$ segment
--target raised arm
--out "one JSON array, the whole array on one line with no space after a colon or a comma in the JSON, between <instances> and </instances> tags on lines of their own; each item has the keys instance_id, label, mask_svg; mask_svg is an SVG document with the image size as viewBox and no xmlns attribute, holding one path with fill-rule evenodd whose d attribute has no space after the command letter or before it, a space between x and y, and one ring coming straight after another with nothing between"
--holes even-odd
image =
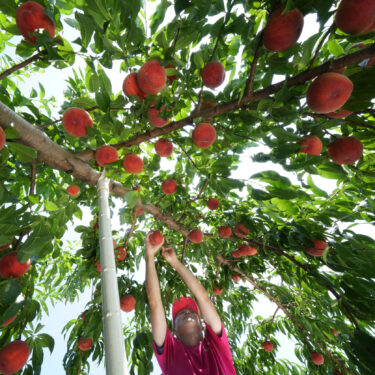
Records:
<instances>
[{"instance_id":1,"label":"raised arm","mask_svg":"<svg viewBox=\"0 0 375 375\"><path fill-rule=\"evenodd\" d=\"M162 244L155 246L151 245L149 238L151 232L149 232L145 241L146 251L145 255L146 269L146 289L150 310L152 330L153 337L156 345L160 347L164 344L167 326L166 319L161 297L159 281L156 270L154 257L159 250Z\"/></svg>"},{"instance_id":2,"label":"raised arm","mask_svg":"<svg viewBox=\"0 0 375 375\"><path fill-rule=\"evenodd\" d=\"M208 294L206 290L196 277L179 261L173 248L166 248L162 247L162 255L167 262L175 269L187 286L193 294L196 299L203 318L217 335L221 335L222 325L221 320L218 314L214 305L210 299Z\"/></svg>"}]
</instances>

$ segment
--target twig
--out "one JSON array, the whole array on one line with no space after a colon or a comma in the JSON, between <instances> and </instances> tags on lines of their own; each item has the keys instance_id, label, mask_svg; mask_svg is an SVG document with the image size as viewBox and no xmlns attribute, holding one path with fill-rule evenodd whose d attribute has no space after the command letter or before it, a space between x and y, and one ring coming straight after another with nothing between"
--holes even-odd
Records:
<instances>
[{"instance_id":1,"label":"twig","mask_svg":"<svg viewBox=\"0 0 375 375\"><path fill-rule=\"evenodd\" d=\"M320 41L318 45L314 55L311 61L307 70L310 70L313 66L316 59L323 45L325 40L331 32L335 30L336 26L335 23L331 25L331 26L323 36Z\"/></svg>"},{"instance_id":2,"label":"twig","mask_svg":"<svg viewBox=\"0 0 375 375\"><path fill-rule=\"evenodd\" d=\"M136 225L137 217L136 213L136 209L134 209L133 218L133 222L131 227L128 233L123 246L124 246L125 251L126 250L129 243L131 237L134 231Z\"/></svg>"},{"instance_id":3,"label":"twig","mask_svg":"<svg viewBox=\"0 0 375 375\"><path fill-rule=\"evenodd\" d=\"M247 96L248 96L252 93L253 89L253 85L256 71L256 68L259 56L260 49L262 45L263 35L264 30L263 29L259 36L259 40L258 40L254 54L253 61L251 67L250 74L245 91Z\"/></svg>"},{"instance_id":4,"label":"twig","mask_svg":"<svg viewBox=\"0 0 375 375\"><path fill-rule=\"evenodd\" d=\"M196 201L200 199L204 191L207 187L209 182L210 181L206 180L201 189L199 193L196 198L190 200L189 203L189 204Z\"/></svg>"},{"instance_id":5,"label":"twig","mask_svg":"<svg viewBox=\"0 0 375 375\"><path fill-rule=\"evenodd\" d=\"M173 137L172 138L174 141L181 149L193 165L199 172L200 170L196 164L191 157L180 143Z\"/></svg>"},{"instance_id":6,"label":"twig","mask_svg":"<svg viewBox=\"0 0 375 375\"><path fill-rule=\"evenodd\" d=\"M354 375L351 370L345 367L340 360L339 360L329 351L322 346L319 342L315 341L309 332L303 327L301 323L296 320L296 319L289 310L268 292L255 282L254 280L239 269L231 264L229 260L225 259L220 255L217 256L218 261L226 265L235 272L243 276L243 278L247 280L254 288L258 290L279 307L284 313L296 326L300 331L302 335L309 337L312 342L329 356L341 369L346 371L353 375Z\"/></svg>"},{"instance_id":7,"label":"twig","mask_svg":"<svg viewBox=\"0 0 375 375\"><path fill-rule=\"evenodd\" d=\"M31 163L31 171L30 184L29 195L34 195L35 193L35 188L36 170L36 160L34 159Z\"/></svg>"},{"instance_id":8,"label":"twig","mask_svg":"<svg viewBox=\"0 0 375 375\"><path fill-rule=\"evenodd\" d=\"M181 259L181 263L184 263L186 249L188 240L188 236L184 236L183 250L182 252Z\"/></svg>"},{"instance_id":9,"label":"twig","mask_svg":"<svg viewBox=\"0 0 375 375\"><path fill-rule=\"evenodd\" d=\"M1 80L18 70L19 70L35 61L36 61L40 59L46 55L46 53L45 51L41 51L20 63L15 65L1 73L0 76L0 80Z\"/></svg>"}]
</instances>

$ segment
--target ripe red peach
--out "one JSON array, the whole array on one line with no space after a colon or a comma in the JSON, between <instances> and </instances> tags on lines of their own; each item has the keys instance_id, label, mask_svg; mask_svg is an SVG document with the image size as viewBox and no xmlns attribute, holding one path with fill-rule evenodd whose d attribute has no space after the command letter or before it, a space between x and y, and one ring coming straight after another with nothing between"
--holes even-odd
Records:
<instances>
[{"instance_id":1,"label":"ripe red peach","mask_svg":"<svg viewBox=\"0 0 375 375\"><path fill-rule=\"evenodd\" d=\"M320 155L323 146L322 142L319 137L313 135L309 135L297 143L297 144L305 147L301 148L299 152L314 155Z\"/></svg>"},{"instance_id":2,"label":"ripe red peach","mask_svg":"<svg viewBox=\"0 0 375 375\"><path fill-rule=\"evenodd\" d=\"M92 339L88 338L84 338L82 337L79 339L78 346L81 351L88 351L92 346Z\"/></svg>"},{"instance_id":3,"label":"ripe red peach","mask_svg":"<svg viewBox=\"0 0 375 375\"><path fill-rule=\"evenodd\" d=\"M142 100L147 96L138 85L137 77L137 73L133 72L126 76L123 83L123 91L126 96L137 96L140 101L144 101Z\"/></svg>"},{"instance_id":4,"label":"ripe red peach","mask_svg":"<svg viewBox=\"0 0 375 375\"><path fill-rule=\"evenodd\" d=\"M32 1L28 1L23 4L17 9L16 16L16 22L17 26L24 38L30 42L35 45L37 38L36 36L30 36L29 34L34 32L39 29L45 29L52 39L55 35L55 24L48 16L44 11L45 9L43 6L36 2Z\"/></svg>"},{"instance_id":5,"label":"ripe red peach","mask_svg":"<svg viewBox=\"0 0 375 375\"><path fill-rule=\"evenodd\" d=\"M213 197L211 198L207 201L207 207L211 210L216 210L220 205L220 203L218 199Z\"/></svg>"},{"instance_id":6,"label":"ripe red peach","mask_svg":"<svg viewBox=\"0 0 375 375\"><path fill-rule=\"evenodd\" d=\"M166 83L167 77L164 69L157 60L150 60L143 65L137 74L137 78L138 84L142 91L147 94L156 94L160 92L164 87Z\"/></svg>"},{"instance_id":7,"label":"ripe red peach","mask_svg":"<svg viewBox=\"0 0 375 375\"><path fill-rule=\"evenodd\" d=\"M240 244L237 250L237 254L240 256L252 256L257 254L257 249L246 244Z\"/></svg>"},{"instance_id":8,"label":"ripe red peach","mask_svg":"<svg viewBox=\"0 0 375 375\"><path fill-rule=\"evenodd\" d=\"M78 195L80 192L80 187L77 185L72 185L70 186L66 189L66 190L69 195L74 196Z\"/></svg>"},{"instance_id":9,"label":"ripe red peach","mask_svg":"<svg viewBox=\"0 0 375 375\"><path fill-rule=\"evenodd\" d=\"M164 111L164 108L162 108L159 110L152 107L151 106L148 110L147 114L150 124L154 126L154 127L161 128L167 125L170 121L170 119L168 118L164 120L159 114ZM168 112L171 110L168 108L165 109Z\"/></svg>"},{"instance_id":10,"label":"ripe red peach","mask_svg":"<svg viewBox=\"0 0 375 375\"><path fill-rule=\"evenodd\" d=\"M194 144L198 147L203 149L207 148L212 145L216 138L216 132L214 128L211 124L207 123L201 123L196 127L192 133L192 137Z\"/></svg>"},{"instance_id":11,"label":"ripe red peach","mask_svg":"<svg viewBox=\"0 0 375 375\"><path fill-rule=\"evenodd\" d=\"M135 215L136 217L140 216L143 212L143 209L139 208L141 209L136 209L135 211Z\"/></svg>"},{"instance_id":12,"label":"ripe red peach","mask_svg":"<svg viewBox=\"0 0 375 375\"><path fill-rule=\"evenodd\" d=\"M96 151L95 156L97 164L104 167L106 165L116 161L119 159L117 150L113 146L105 145L103 146L102 146Z\"/></svg>"},{"instance_id":13,"label":"ripe red peach","mask_svg":"<svg viewBox=\"0 0 375 375\"><path fill-rule=\"evenodd\" d=\"M268 341L264 341L262 345L263 345L263 349L267 352L272 352L274 348L272 342Z\"/></svg>"},{"instance_id":14,"label":"ripe red peach","mask_svg":"<svg viewBox=\"0 0 375 375\"><path fill-rule=\"evenodd\" d=\"M87 126L93 127L93 122L89 113L83 109L75 107L71 107L64 112L62 120L63 125L65 130L71 135L75 137L83 137L87 135Z\"/></svg>"},{"instance_id":15,"label":"ripe red peach","mask_svg":"<svg viewBox=\"0 0 375 375\"><path fill-rule=\"evenodd\" d=\"M0 373L6 375L10 375L15 373L22 369L26 363L28 359L30 354L30 350L29 345L24 341L20 340L16 340L7 344L0 349Z\"/></svg>"},{"instance_id":16,"label":"ripe red peach","mask_svg":"<svg viewBox=\"0 0 375 375\"><path fill-rule=\"evenodd\" d=\"M331 118L337 119L341 119L346 117L352 114L353 112L340 108L342 109L337 110L339 111L327 113L327 116Z\"/></svg>"},{"instance_id":17,"label":"ripe red peach","mask_svg":"<svg viewBox=\"0 0 375 375\"><path fill-rule=\"evenodd\" d=\"M287 50L295 44L300 36L304 25L304 18L302 13L296 8L287 12L282 14L284 9L280 8L272 13L269 18L263 34L263 45L269 50L275 52L281 52Z\"/></svg>"},{"instance_id":18,"label":"ripe red peach","mask_svg":"<svg viewBox=\"0 0 375 375\"><path fill-rule=\"evenodd\" d=\"M320 240L313 240L314 248L320 250L324 250L328 247L328 243L324 241Z\"/></svg>"},{"instance_id":19,"label":"ripe red peach","mask_svg":"<svg viewBox=\"0 0 375 375\"><path fill-rule=\"evenodd\" d=\"M120 300L120 308L125 312L129 312L133 310L136 304L136 299L131 295L124 295Z\"/></svg>"},{"instance_id":20,"label":"ripe red peach","mask_svg":"<svg viewBox=\"0 0 375 375\"><path fill-rule=\"evenodd\" d=\"M310 357L314 364L318 365L322 365L324 362L324 358L322 354L317 352L312 352L310 355Z\"/></svg>"},{"instance_id":21,"label":"ripe red peach","mask_svg":"<svg viewBox=\"0 0 375 375\"><path fill-rule=\"evenodd\" d=\"M3 278L8 279L11 277L17 278L23 276L27 272L30 267L31 263L30 259L23 263L20 263L17 258L17 252L13 251L3 256L0 260L0 274Z\"/></svg>"},{"instance_id":22,"label":"ripe red peach","mask_svg":"<svg viewBox=\"0 0 375 375\"><path fill-rule=\"evenodd\" d=\"M172 143L165 139L159 139L155 144L155 149L158 155L162 156L163 157L168 157L172 154L173 150L173 146Z\"/></svg>"},{"instance_id":23,"label":"ripe red peach","mask_svg":"<svg viewBox=\"0 0 375 375\"><path fill-rule=\"evenodd\" d=\"M339 73L329 72L330 73L325 73L317 77L310 85L307 91L306 98L308 106L314 111L318 113L328 113L336 111L344 105L351 95L353 88L353 84L349 78Z\"/></svg>"},{"instance_id":24,"label":"ripe red peach","mask_svg":"<svg viewBox=\"0 0 375 375\"><path fill-rule=\"evenodd\" d=\"M215 295L221 295L223 291L224 290L218 287L216 288L214 288L213 291Z\"/></svg>"},{"instance_id":25,"label":"ripe red peach","mask_svg":"<svg viewBox=\"0 0 375 375\"><path fill-rule=\"evenodd\" d=\"M323 255L324 254L324 250L321 249L309 248L308 247L307 252L308 254L312 256L319 257Z\"/></svg>"},{"instance_id":26,"label":"ripe red peach","mask_svg":"<svg viewBox=\"0 0 375 375\"><path fill-rule=\"evenodd\" d=\"M123 159L122 163L125 170L126 171L133 174L140 173L143 169L143 162L141 158L135 154L129 154Z\"/></svg>"},{"instance_id":27,"label":"ripe red peach","mask_svg":"<svg viewBox=\"0 0 375 375\"><path fill-rule=\"evenodd\" d=\"M159 230L153 230L150 232L149 239L149 240L152 246L157 246L163 243L164 238L162 234Z\"/></svg>"},{"instance_id":28,"label":"ripe red peach","mask_svg":"<svg viewBox=\"0 0 375 375\"><path fill-rule=\"evenodd\" d=\"M249 229L245 227L245 225L240 222L236 224L233 230L235 234L239 237L244 238L246 238L249 232Z\"/></svg>"},{"instance_id":29,"label":"ripe red peach","mask_svg":"<svg viewBox=\"0 0 375 375\"><path fill-rule=\"evenodd\" d=\"M335 163L340 164L351 164L358 160L362 156L363 152L363 146L361 142L357 138L353 137L343 137L338 139L331 143L328 147L328 155Z\"/></svg>"},{"instance_id":30,"label":"ripe red peach","mask_svg":"<svg viewBox=\"0 0 375 375\"><path fill-rule=\"evenodd\" d=\"M6 136L4 131L2 127L0 125L0 150L3 149L4 146L6 142Z\"/></svg>"},{"instance_id":31,"label":"ripe red peach","mask_svg":"<svg viewBox=\"0 0 375 375\"><path fill-rule=\"evenodd\" d=\"M348 34L361 34L369 32L375 30L375 2L372 0L342 0L340 4L336 13L335 19L336 25L340 30Z\"/></svg>"},{"instance_id":32,"label":"ripe red peach","mask_svg":"<svg viewBox=\"0 0 375 375\"><path fill-rule=\"evenodd\" d=\"M165 194L172 194L176 191L177 185L176 181L173 179L166 179L162 184L162 189Z\"/></svg>"},{"instance_id":33,"label":"ripe red peach","mask_svg":"<svg viewBox=\"0 0 375 375\"><path fill-rule=\"evenodd\" d=\"M123 261L125 258L127 253L124 247L119 247L115 249L116 260L119 261Z\"/></svg>"},{"instance_id":34,"label":"ripe red peach","mask_svg":"<svg viewBox=\"0 0 375 375\"><path fill-rule=\"evenodd\" d=\"M218 229L219 236L222 238L230 238L232 231L230 227L228 226L220 226Z\"/></svg>"},{"instance_id":35,"label":"ripe red peach","mask_svg":"<svg viewBox=\"0 0 375 375\"><path fill-rule=\"evenodd\" d=\"M237 274L233 274L232 276L232 280L236 283L240 282L241 281L241 277Z\"/></svg>"},{"instance_id":36,"label":"ripe red peach","mask_svg":"<svg viewBox=\"0 0 375 375\"><path fill-rule=\"evenodd\" d=\"M203 84L207 87L211 88L212 89L216 88L221 85L224 81L225 77L225 71L223 66L221 62L210 62L206 64L201 73L202 77Z\"/></svg>"},{"instance_id":37,"label":"ripe red peach","mask_svg":"<svg viewBox=\"0 0 375 375\"><path fill-rule=\"evenodd\" d=\"M189 234L189 240L194 243L198 243L202 242L204 235L202 231L198 229L193 229Z\"/></svg>"}]
</instances>

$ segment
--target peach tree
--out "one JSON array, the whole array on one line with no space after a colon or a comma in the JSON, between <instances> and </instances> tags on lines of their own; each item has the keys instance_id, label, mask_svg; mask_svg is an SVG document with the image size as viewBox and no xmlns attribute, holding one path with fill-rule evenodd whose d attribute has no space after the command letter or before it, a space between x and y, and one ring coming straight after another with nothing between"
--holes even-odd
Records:
<instances>
[{"instance_id":1,"label":"peach tree","mask_svg":"<svg viewBox=\"0 0 375 375\"><path fill-rule=\"evenodd\" d=\"M121 229L114 232L120 294L135 297L122 303L127 310L135 309L134 319L123 329L131 374L152 373L152 337L144 283L139 276L144 250L144 238L149 229L159 230L189 268L195 272L214 300L228 333L237 374L373 374L375 370L374 331L375 309L375 245L372 237L357 232L357 224L374 222L375 72L375 1L333 0L184 0L151 2L136 0L65 0L29 2L10 0L0 2L1 47L0 98L0 349L17 340L26 341L31 351L30 360L0 368L0 372L23 370L22 374L40 374L45 347L53 351L54 339L40 326L47 311L46 301L75 302L80 291L94 290L84 313L66 324L65 331L69 333L63 366L67 374L88 374L88 359L99 362L103 360L96 183L103 169L111 180L112 206L119 208ZM174 299L189 292L160 256L157 262L163 301L168 312ZM276 359L280 332L296 340L295 353L302 364ZM67 88L57 98L45 94L42 72L49 71L49 78L64 75ZM85 222L74 229L82 236L80 245L68 247L62 239L75 217ZM254 316L253 308L258 295L271 301L276 308L263 316ZM305 39L300 39L301 32L315 21L319 24ZM332 181L336 187L328 191L318 177ZM83 218L83 208L90 209L92 216ZM122 89L114 89L115 81L123 83Z\"/></svg>"}]
</instances>

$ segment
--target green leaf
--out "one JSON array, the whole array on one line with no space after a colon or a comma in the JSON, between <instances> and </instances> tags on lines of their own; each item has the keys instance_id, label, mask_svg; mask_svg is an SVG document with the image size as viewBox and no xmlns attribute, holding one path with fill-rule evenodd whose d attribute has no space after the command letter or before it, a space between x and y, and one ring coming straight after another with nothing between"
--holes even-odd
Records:
<instances>
[{"instance_id":1,"label":"green leaf","mask_svg":"<svg viewBox=\"0 0 375 375\"><path fill-rule=\"evenodd\" d=\"M51 354L53 352L55 343L53 337L47 334L43 333L38 335L38 339L42 347L47 347L50 351Z\"/></svg>"},{"instance_id":2,"label":"green leaf","mask_svg":"<svg viewBox=\"0 0 375 375\"><path fill-rule=\"evenodd\" d=\"M1 310L7 307L14 302L21 293L22 292L22 288L20 284L13 280L6 280L1 282L0 283L0 308Z\"/></svg>"},{"instance_id":3,"label":"green leaf","mask_svg":"<svg viewBox=\"0 0 375 375\"><path fill-rule=\"evenodd\" d=\"M130 208L134 208L137 203L139 195L138 191L134 190L130 191L128 191L125 195L125 199Z\"/></svg>"},{"instance_id":4,"label":"green leaf","mask_svg":"<svg viewBox=\"0 0 375 375\"><path fill-rule=\"evenodd\" d=\"M8 142L7 144L9 149L11 153L13 153L18 160L25 163L33 161L37 156L37 154L36 150L28 146L26 146L22 144L12 142Z\"/></svg>"},{"instance_id":5,"label":"green leaf","mask_svg":"<svg viewBox=\"0 0 375 375\"><path fill-rule=\"evenodd\" d=\"M343 54L344 52L343 48L338 44L337 40L333 39L330 39L327 44L328 46L328 48L331 54L337 57Z\"/></svg>"},{"instance_id":6,"label":"green leaf","mask_svg":"<svg viewBox=\"0 0 375 375\"><path fill-rule=\"evenodd\" d=\"M92 18L81 13L75 12L75 17L79 24L82 38L82 46L86 48L88 45L91 39L92 35L93 34L95 25L94 24Z\"/></svg>"},{"instance_id":7,"label":"green leaf","mask_svg":"<svg viewBox=\"0 0 375 375\"><path fill-rule=\"evenodd\" d=\"M11 126L5 129L6 139L8 140L20 138L20 134L18 132L14 127Z\"/></svg>"}]
</instances>

